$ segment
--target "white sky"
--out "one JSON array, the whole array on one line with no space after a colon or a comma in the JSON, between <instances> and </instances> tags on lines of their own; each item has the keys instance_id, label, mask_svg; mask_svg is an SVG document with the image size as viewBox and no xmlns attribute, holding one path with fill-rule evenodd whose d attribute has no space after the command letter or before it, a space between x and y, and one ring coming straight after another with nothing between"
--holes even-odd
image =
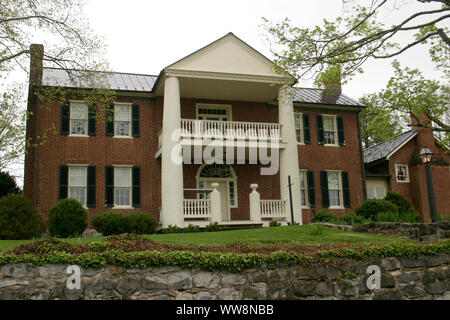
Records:
<instances>
[{"instance_id":1,"label":"white sky","mask_svg":"<svg viewBox=\"0 0 450 320\"><path fill-rule=\"evenodd\" d=\"M231 0L224 1L210 0L129 0L125 1L107 0L88 0L85 11L94 32L103 37L107 46L107 55L112 71L158 75L163 68L231 32L267 57L273 59L261 27L263 17L278 23L288 16L294 26L311 27L321 24L323 19L333 20L338 16L346 13L342 5L342 0ZM365 94L379 91L384 88L392 73L391 60L377 60L364 64L365 73L356 77L343 87L343 93L357 100ZM442 80L430 60L426 46L420 46L397 57L402 65L420 69L429 78ZM435 4L428 5L421 4L414 0L392 0L392 9L383 11L380 16L387 25L391 25L410 14L424 8L436 8ZM18 177L19 184L22 184L23 166L19 166L13 171ZM25 74L11 78L21 81L28 81ZM405 4L400 11L393 9L393 4ZM33 42L39 43L41 35L37 35ZM310 86L310 83L300 82L304 86Z\"/></svg>"}]
</instances>

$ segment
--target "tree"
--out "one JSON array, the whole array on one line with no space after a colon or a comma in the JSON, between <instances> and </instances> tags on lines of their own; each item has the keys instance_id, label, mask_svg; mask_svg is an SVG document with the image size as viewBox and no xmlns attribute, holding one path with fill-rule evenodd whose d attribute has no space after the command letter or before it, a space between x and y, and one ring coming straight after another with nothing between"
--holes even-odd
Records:
<instances>
[{"instance_id":1,"label":"tree","mask_svg":"<svg viewBox=\"0 0 450 320\"><path fill-rule=\"evenodd\" d=\"M449 29L440 25L450 18L450 0L415 0L421 3L423 10L416 12L392 26L387 26L377 18L378 13L394 6L393 10L400 10L404 4L397 5L397 1L379 0L365 1L370 5L362 5L363 1L357 1L343 0L344 6L351 6L351 15L344 17L339 17L334 21L323 20L323 25L310 28L301 28L292 26L290 20L286 19L280 23L274 24L263 18L264 22L262 26L266 31L275 59L276 68L281 72L287 72L299 78L309 75L315 78L316 84L321 84L340 80L344 83L358 72L363 72L362 66L369 59L385 59L395 57L420 44L428 43L430 56L446 75L450 75L450 49ZM406 43L398 40L410 39Z\"/></svg>"},{"instance_id":2,"label":"tree","mask_svg":"<svg viewBox=\"0 0 450 320\"><path fill-rule=\"evenodd\" d=\"M0 171L0 197L6 196L6 195L11 193L16 194L20 193L21 191L16 182L13 176L12 176L7 172Z\"/></svg>"},{"instance_id":3,"label":"tree","mask_svg":"<svg viewBox=\"0 0 450 320\"><path fill-rule=\"evenodd\" d=\"M104 47L101 39L93 33L83 12L84 4L82 0L24 0L20 1L12 0L2 0L0 4L0 80L5 79L12 70L22 70L29 73L28 62L33 52L29 49L34 37L44 36L46 40L41 42L44 44L43 61L44 65L63 69L68 73L70 84L65 83L66 87L92 88L96 90L77 90L58 87L32 88L31 95L36 95L42 102L42 106L54 99L65 99L71 95L75 95L80 99L88 100L91 106L95 104L98 109L105 108L114 98L114 92L108 89L108 85L105 81L108 66L104 56ZM25 131L25 118L34 116L21 108L24 91L11 84L0 98L0 168L3 169L14 160L23 155ZM38 146L45 142L45 137L53 128L43 128L46 133L26 142L27 146ZM5 87L1 80L0 87Z\"/></svg>"}]
</instances>

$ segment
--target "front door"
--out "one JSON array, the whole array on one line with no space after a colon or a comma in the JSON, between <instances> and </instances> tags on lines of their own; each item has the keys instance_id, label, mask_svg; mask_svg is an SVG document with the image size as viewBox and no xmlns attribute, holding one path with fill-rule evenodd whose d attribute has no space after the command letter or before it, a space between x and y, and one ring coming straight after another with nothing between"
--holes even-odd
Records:
<instances>
[{"instance_id":1,"label":"front door","mask_svg":"<svg viewBox=\"0 0 450 320\"><path fill-rule=\"evenodd\" d=\"M211 184L215 182L219 184L218 188L217 189L220 193L221 197L222 217L222 221L227 221L231 220L230 216L230 212L228 188L228 181L221 181L218 179L217 181L211 180L206 181L206 188L208 189L212 189L212 188Z\"/></svg>"}]
</instances>

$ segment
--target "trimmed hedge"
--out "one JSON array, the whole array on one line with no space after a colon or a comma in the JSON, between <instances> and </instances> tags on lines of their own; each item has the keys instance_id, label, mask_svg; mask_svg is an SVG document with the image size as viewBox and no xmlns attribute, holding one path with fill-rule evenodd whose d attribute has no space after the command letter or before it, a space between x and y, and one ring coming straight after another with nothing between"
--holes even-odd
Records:
<instances>
[{"instance_id":1,"label":"trimmed hedge","mask_svg":"<svg viewBox=\"0 0 450 320\"><path fill-rule=\"evenodd\" d=\"M49 232L51 236L64 238L80 236L87 226L87 214L85 210L77 200L70 198L60 199L57 204L50 209L49 216Z\"/></svg>"},{"instance_id":2,"label":"trimmed hedge","mask_svg":"<svg viewBox=\"0 0 450 320\"><path fill-rule=\"evenodd\" d=\"M366 219L369 219L373 221L377 221L376 220L378 213L383 212L398 212L399 208L391 202L383 199L370 199L365 201L362 205L355 210L356 215L360 216Z\"/></svg>"},{"instance_id":3,"label":"trimmed hedge","mask_svg":"<svg viewBox=\"0 0 450 320\"><path fill-rule=\"evenodd\" d=\"M316 254L311 256L301 255L291 252L279 251L268 254L242 254L210 252L173 251L165 253L158 251L125 252L115 249L103 252L91 252L73 255L64 251L59 251L42 254L9 255L0 256L0 265L19 263L27 263L33 266L49 264L76 264L86 268L100 268L106 265L114 265L126 268L136 268L140 269L149 267L176 266L184 268L200 268L211 271L218 270L224 270L237 273L245 269L266 265L270 267L302 265L316 263L333 263L336 259L349 258L355 259L395 257L411 257L421 255L434 255L440 253L450 253L450 240L426 244L422 244L398 242L376 246L367 246L355 249L351 249L320 251Z\"/></svg>"},{"instance_id":4,"label":"trimmed hedge","mask_svg":"<svg viewBox=\"0 0 450 320\"><path fill-rule=\"evenodd\" d=\"M126 233L143 234L151 234L155 232L157 225L157 220L150 214L139 212L135 212L125 216L121 213L117 212L107 212L103 214L95 217L92 221L94 228L99 232L106 236L113 235L117 235Z\"/></svg>"}]
</instances>

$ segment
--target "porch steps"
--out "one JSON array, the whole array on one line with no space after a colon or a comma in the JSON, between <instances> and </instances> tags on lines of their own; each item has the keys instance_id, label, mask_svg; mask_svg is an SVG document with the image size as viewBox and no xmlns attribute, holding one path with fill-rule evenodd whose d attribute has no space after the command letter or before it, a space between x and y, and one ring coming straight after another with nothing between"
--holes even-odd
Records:
<instances>
[{"instance_id":1,"label":"porch steps","mask_svg":"<svg viewBox=\"0 0 450 320\"><path fill-rule=\"evenodd\" d=\"M242 229L261 228L263 225L263 223L257 223L253 221L247 220L231 220L229 221L223 221L219 223L219 226L224 230L233 230Z\"/></svg>"}]
</instances>

